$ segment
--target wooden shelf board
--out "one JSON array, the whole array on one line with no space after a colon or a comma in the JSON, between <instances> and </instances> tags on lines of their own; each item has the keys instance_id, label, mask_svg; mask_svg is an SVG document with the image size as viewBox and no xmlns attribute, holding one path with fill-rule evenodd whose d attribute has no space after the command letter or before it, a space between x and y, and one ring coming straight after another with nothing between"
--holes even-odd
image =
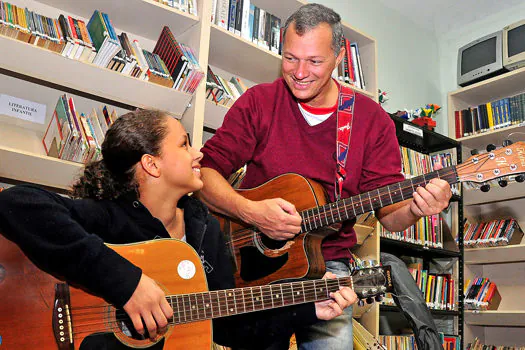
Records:
<instances>
[{"instance_id":1,"label":"wooden shelf board","mask_svg":"<svg viewBox=\"0 0 525 350\"><path fill-rule=\"evenodd\" d=\"M449 97L458 100L465 104L465 108L468 106L476 106L480 104L489 102L514 95L519 93L525 91L525 67L495 77L457 90L453 92L449 93Z\"/></svg>"},{"instance_id":2,"label":"wooden shelf board","mask_svg":"<svg viewBox=\"0 0 525 350\"><path fill-rule=\"evenodd\" d=\"M490 131L457 139L459 141L462 143L462 146L472 149L484 150L488 144L493 144L497 146L501 145L503 140L507 139L508 135L515 132L525 132L525 123L519 123L521 124L514 125L507 127ZM520 141L524 139L523 135L518 134L511 136L511 140L516 141Z\"/></svg>"},{"instance_id":3,"label":"wooden shelf board","mask_svg":"<svg viewBox=\"0 0 525 350\"><path fill-rule=\"evenodd\" d=\"M475 311L467 310L464 312L465 322L470 325L493 326L512 326L525 327L525 310L510 310L502 311L498 310L494 311Z\"/></svg>"},{"instance_id":4,"label":"wooden shelf board","mask_svg":"<svg viewBox=\"0 0 525 350\"><path fill-rule=\"evenodd\" d=\"M525 261L525 244L521 244L517 245L513 245L497 247L479 248L464 248L464 260L465 264L493 264L500 263L521 262Z\"/></svg>"},{"instance_id":5,"label":"wooden shelf board","mask_svg":"<svg viewBox=\"0 0 525 350\"><path fill-rule=\"evenodd\" d=\"M492 202L508 201L509 200L520 198L525 196L525 183L509 182L508 187L502 188L496 185L491 187L490 192L483 192L478 189L469 189L463 191L463 202L464 206L473 205L480 205Z\"/></svg>"},{"instance_id":6,"label":"wooden shelf board","mask_svg":"<svg viewBox=\"0 0 525 350\"><path fill-rule=\"evenodd\" d=\"M458 316L460 312L453 310L443 310L429 309L430 313L435 315L452 316ZM380 304L380 311L385 312L402 312L401 309L394 305Z\"/></svg>"},{"instance_id":7,"label":"wooden shelf board","mask_svg":"<svg viewBox=\"0 0 525 350\"><path fill-rule=\"evenodd\" d=\"M129 34L136 31L140 27L140 36L156 41L158 39L162 29L165 25L169 26L175 37L183 33L199 22L199 18L166 5L150 0L114 0L110 1L104 0L76 1L52 0L39 0L37 1L56 8L84 18L89 20L96 9L107 14L115 27ZM140 26L137 25L137 14L146 14L140 17Z\"/></svg>"},{"instance_id":8,"label":"wooden shelf board","mask_svg":"<svg viewBox=\"0 0 525 350\"><path fill-rule=\"evenodd\" d=\"M204 126L217 130L221 126L224 119L225 115L229 109L228 107L221 105L216 104L212 101L206 99L206 103L204 119Z\"/></svg>"},{"instance_id":9,"label":"wooden shelf board","mask_svg":"<svg viewBox=\"0 0 525 350\"><path fill-rule=\"evenodd\" d=\"M256 83L271 82L281 76L280 75L281 56L258 46L257 45L214 24L211 24L210 43L209 64L215 66Z\"/></svg>"},{"instance_id":10,"label":"wooden shelf board","mask_svg":"<svg viewBox=\"0 0 525 350\"><path fill-rule=\"evenodd\" d=\"M37 184L54 188L65 189L69 189L73 181L81 172L83 168L83 164L75 163L24 151L3 146L0 145L0 177L25 182Z\"/></svg>"},{"instance_id":11,"label":"wooden shelf board","mask_svg":"<svg viewBox=\"0 0 525 350\"><path fill-rule=\"evenodd\" d=\"M59 54L25 43L6 37L0 36L0 46L4 52L9 52L9 55L0 55L0 66L4 69L80 91L89 94L102 97L123 104L144 108L154 108L169 112L172 116L181 117L192 97L190 94L177 91L173 89L144 81L104 68L63 57ZM60 67L60 69L54 70L42 69L42 67Z\"/></svg>"}]
</instances>

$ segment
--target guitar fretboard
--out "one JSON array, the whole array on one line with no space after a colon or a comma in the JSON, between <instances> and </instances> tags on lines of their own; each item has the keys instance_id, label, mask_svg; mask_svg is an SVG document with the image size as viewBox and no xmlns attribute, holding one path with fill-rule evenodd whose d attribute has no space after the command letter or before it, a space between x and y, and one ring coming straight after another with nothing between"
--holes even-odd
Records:
<instances>
[{"instance_id":1,"label":"guitar fretboard","mask_svg":"<svg viewBox=\"0 0 525 350\"><path fill-rule=\"evenodd\" d=\"M269 309L329 299L330 293L339 290L339 286L353 286L352 277L305 281L253 287L239 288L207 292L166 296L174 311L173 324L179 324L186 323Z\"/></svg>"},{"instance_id":2,"label":"guitar fretboard","mask_svg":"<svg viewBox=\"0 0 525 350\"><path fill-rule=\"evenodd\" d=\"M450 184L458 182L458 178L455 165L416 177L401 182L386 186L367 192L318 207L313 208L300 212L302 219L301 232L306 232L314 230L347 220L354 219L359 215L379 208L403 201L407 199L411 199L413 194L419 186L425 186L429 183L431 179L438 178L446 181Z\"/></svg>"}]
</instances>

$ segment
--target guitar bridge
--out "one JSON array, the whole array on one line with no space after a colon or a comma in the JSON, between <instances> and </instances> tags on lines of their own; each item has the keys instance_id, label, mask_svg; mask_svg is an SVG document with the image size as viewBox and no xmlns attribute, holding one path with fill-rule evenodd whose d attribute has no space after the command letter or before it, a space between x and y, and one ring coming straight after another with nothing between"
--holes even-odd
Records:
<instances>
[{"instance_id":1,"label":"guitar bridge","mask_svg":"<svg viewBox=\"0 0 525 350\"><path fill-rule=\"evenodd\" d=\"M55 286L55 295L52 319L53 331L59 350L65 350L74 349L70 301L69 286L65 283L57 283Z\"/></svg>"}]
</instances>

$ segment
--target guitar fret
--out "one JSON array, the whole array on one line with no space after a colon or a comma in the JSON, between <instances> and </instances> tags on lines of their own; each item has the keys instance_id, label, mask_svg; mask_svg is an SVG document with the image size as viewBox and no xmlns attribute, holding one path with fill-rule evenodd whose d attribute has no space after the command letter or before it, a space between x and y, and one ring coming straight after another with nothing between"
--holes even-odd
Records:
<instances>
[{"instance_id":1,"label":"guitar fret","mask_svg":"<svg viewBox=\"0 0 525 350\"><path fill-rule=\"evenodd\" d=\"M310 216L306 216L308 217L308 222L310 230L311 231L312 230L312 226L310 218ZM309 210L307 210L307 215L309 212Z\"/></svg>"},{"instance_id":2,"label":"guitar fret","mask_svg":"<svg viewBox=\"0 0 525 350\"><path fill-rule=\"evenodd\" d=\"M378 196L380 203L381 207L383 207L383 204L381 198L381 194L378 188L377 190Z\"/></svg>"},{"instance_id":3,"label":"guitar fret","mask_svg":"<svg viewBox=\"0 0 525 350\"><path fill-rule=\"evenodd\" d=\"M199 310L197 299L197 295L195 294L193 294L193 296L195 300L195 303L194 301L192 308L193 306L193 308L196 312L196 317L197 315L196 319L200 319ZM190 297L191 299L191 296Z\"/></svg>"},{"instance_id":4,"label":"guitar fret","mask_svg":"<svg viewBox=\"0 0 525 350\"><path fill-rule=\"evenodd\" d=\"M333 208L331 204L328 204L328 208L330 208L330 217L332 218L332 222L335 219ZM331 225L328 222L328 217L326 220L326 224L329 225Z\"/></svg>"},{"instance_id":5,"label":"guitar fret","mask_svg":"<svg viewBox=\"0 0 525 350\"><path fill-rule=\"evenodd\" d=\"M244 312L246 312L246 304L244 292L244 289L241 289L243 304L244 308Z\"/></svg>"},{"instance_id":6,"label":"guitar fret","mask_svg":"<svg viewBox=\"0 0 525 350\"><path fill-rule=\"evenodd\" d=\"M343 200L343 207L345 211L346 218L344 219L349 219L349 216L347 211L347 207L346 200Z\"/></svg>"},{"instance_id":7,"label":"guitar fret","mask_svg":"<svg viewBox=\"0 0 525 350\"><path fill-rule=\"evenodd\" d=\"M226 290L222 291L224 294L224 299L225 303L224 306L225 312L223 315L221 312L221 316L225 316L228 315L228 302Z\"/></svg>"},{"instance_id":8,"label":"guitar fret","mask_svg":"<svg viewBox=\"0 0 525 350\"><path fill-rule=\"evenodd\" d=\"M400 193L402 200L405 200L403 194L402 188L401 187L401 183L398 183L399 188L400 192Z\"/></svg>"},{"instance_id":9,"label":"guitar fret","mask_svg":"<svg viewBox=\"0 0 525 350\"><path fill-rule=\"evenodd\" d=\"M304 282L301 282L301 284L303 295L303 301L306 302L306 297L304 287Z\"/></svg>"},{"instance_id":10,"label":"guitar fret","mask_svg":"<svg viewBox=\"0 0 525 350\"><path fill-rule=\"evenodd\" d=\"M313 286L315 298L314 300L317 300L317 289L316 282L314 279L313 284Z\"/></svg>"},{"instance_id":11,"label":"guitar fret","mask_svg":"<svg viewBox=\"0 0 525 350\"><path fill-rule=\"evenodd\" d=\"M338 214L339 218L339 222L343 221L342 220L341 214L340 211L340 205L339 203L341 202L336 202L335 204L334 202L335 209L336 207L336 211Z\"/></svg>"},{"instance_id":12,"label":"guitar fret","mask_svg":"<svg viewBox=\"0 0 525 350\"><path fill-rule=\"evenodd\" d=\"M353 201L353 197L350 197L352 205L352 208L354 213L354 217L357 217L357 212L356 214L355 206Z\"/></svg>"},{"instance_id":13,"label":"guitar fret","mask_svg":"<svg viewBox=\"0 0 525 350\"><path fill-rule=\"evenodd\" d=\"M182 296L182 300L184 315L184 322L186 323L188 320L186 310L186 302L184 297L186 296L182 295L181 298Z\"/></svg>"},{"instance_id":14,"label":"guitar fret","mask_svg":"<svg viewBox=\"0 0 525 350\"><path fill-rule=\"evenodd\" d=\"M372 198L371 197L370 192L371 191L367 192L369 198L371 209L372 210L374 209L373 202Z\"/></svg>"},{"instance_id":15,"label":"guitar fret","mask_svg":"<svg viewBox=\"0 0 525 350\"><path fill-rule=\"evenodd\" d=\"M320 211L318 206L317 208L319 220L320 225L322 224ZM317 229L317 224L316 227ZM316 221L317 223L317 220Z\"/></svg>"},{"instance_id":16,"label":"guitar fret","mask_svg":"<svg viewBox=\"0 0 525 350\"><path fill-rule=\"evenodd\" d=\"M205 309L209 309L209 311L211 314L211 316L208 316L208 313L206 313L206 317L209 318L214 318L213 309L213 307L211 307L211 297L210 293L203 293L203 300Z\"/></svg>"},{"instance_id":17,"label":"guitar fret","mask_svg":"<svg viewBox=\"0 0 525 350\"><path fill-rule=\"evenodd\" d=\"M390 187L391 186L387 186L387 191L389 195L391 204L395 203L394 202L392 198Z\"/></svg>"},{"instance_id":18,"label":"guitar fret","mask_svg":"<svg viewBox=\"0 0 525 350\"><path fill-rule=\"evenodd\" d=\"M181 321L180 307L179 302L179 297L178 295L176 296L175 297L177 305L177 310L176 314L178 318L178 322L180 325Z\"/></svg>"},{"instance_id":19,"label":"guitar fret","mask_svg":"<svg viewBox=\"0 0 525 350\"><path fill-rule=\"evenodd\" d=\"M412 178L409 179L411 184L412 190L414 192L416 192L416 189L414 188L414 184L412 180Z\"/></svg>"},{"instance_id":20,"label":"guitar fret","mask_svg":"<svg viewBox=\"0 0 525 350\"><path fill-rule=\"evenodd\" d=\"M323 210L326 222L326 225L329 225L330 224L328 220L328 218L326 206L321 207L323 208Z\"/></svg>"},{"instance_id":21,"label":"guitar fret","mask_svg":"<svg viewBox=\"0 0 525 350\"><path fill-rule=\"evenodd\" d=\"M264 299L262 289L262 287L259 287L260 294L261 310L264 309Z\"/></svg>"}]
</instances>

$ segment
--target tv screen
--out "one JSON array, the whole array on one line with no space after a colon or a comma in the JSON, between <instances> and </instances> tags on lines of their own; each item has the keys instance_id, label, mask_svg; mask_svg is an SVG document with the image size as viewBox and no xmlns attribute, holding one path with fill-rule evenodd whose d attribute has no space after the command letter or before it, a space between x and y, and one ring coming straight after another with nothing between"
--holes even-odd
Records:
<instances>
[{"instance_id":1,"label":"tv screen","mask_svg":"<svg viewBox=\"0 0 525 350\"><path fill-rule=\"evenodd\" d=\"M511 57L520 53L525 52L525 25L522 25L508 31L508 57Z\"/></svg>"},{"instance_id":2,"label":"tv screen","mask_svg":"<svg viewBox=\"0 0 525 350\"><path fill-rule=\"evenodd\" d=\"M495 36L486 40L476 44L471 47L466 49L462 52L461 65L461 75L463 75L474 70L482 67L496 62L496 45L497 41Z\"/></svg>"}]
</instances>

